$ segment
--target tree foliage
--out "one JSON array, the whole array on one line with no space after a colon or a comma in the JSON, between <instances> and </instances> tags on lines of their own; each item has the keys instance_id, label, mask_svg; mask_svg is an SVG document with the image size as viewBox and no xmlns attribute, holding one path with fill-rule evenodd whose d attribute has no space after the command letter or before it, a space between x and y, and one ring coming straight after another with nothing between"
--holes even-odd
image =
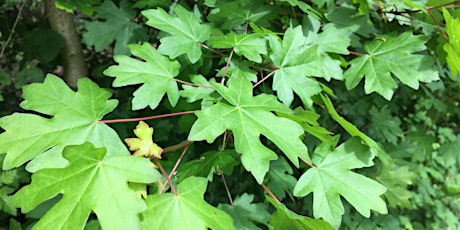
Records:
<instances>
[{"instance_id":1,"label":"tree foliage","mask_svg":"<svg viewBox=\"0 0 460 230\"><path fill-rule=\"evenodd\" d=\"M5 12L0 28L2 50L0 56L1 117L0 122L0 161L3 167L0 173L0 222L9 229L35 228L82 229L263 229L455 229L460 227L456 216L460 211L460 158L457 150L460 145L458 78L460 67L460 14L458 1L296 0L250 0L236 1L56 0L57 7L76 14L91 75L79 80L75 90L57 76L62 38L37 16L20 18L20 14L42 13L39 0L29 6L12 0L0 4L0 12Z\"/></svg>"}]
</instances>

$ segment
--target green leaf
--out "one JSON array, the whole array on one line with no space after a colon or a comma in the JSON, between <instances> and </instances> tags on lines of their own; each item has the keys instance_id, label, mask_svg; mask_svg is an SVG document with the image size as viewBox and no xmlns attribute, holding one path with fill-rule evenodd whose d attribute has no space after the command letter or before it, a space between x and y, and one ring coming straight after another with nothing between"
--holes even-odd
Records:
<instances>
[{"instance_id":1,"label":"green leaf","mask_svg":"<svg viewBox=\"0 0 460 230\"><path fill-rule=\"evenodd\" d=\"M57 32L53 30L49 29L36 29L30 32L29 32L27 37L21 42L21 49L25 51L25 56L31 59L37 59L42 62L48 63L52 61L59 55L59 53L65 44L63 37Z\"/></svg>"},{"instance_id":2,"label":"green leaf","mask_svg":"<svg viewBox=\"0 0 460 230\"><path fill-rule=\"evenodd\" d=\"M446 31L449 39L449 43L446 43L443 47L447 54L447 62L454 78L460 73L460 19L456 18L453 18L445 8L443 8L443 12L444 18L446 22Z\"/></svg>"},{"instance_id":3,"label":"green leaf","mask_svg":"<svg viewBox=\"0 0 460 230\"><path fill-rule=\"evenodd\" d=\"M73 11L74 7L76 7L82 12L85 14L89 15L93 14L94 10L94 9L93 5L101 2L101 0L56 0L55 4L58 8L66 11L70 13Z\"/></svg>"},{"instance_id":4,"label":"green leaf","mask_svg":"<svg viewBox=\"0 0 460 230\"><path fill-rule=\"evenodd\" d=\"M214 88L212 87L207 79L201 75L191 75L190 78L193 83L200 85L199 87L197 87L192 86L183 84L182 87L183 89L184 90L180 91L180 96L187 98L187 102L191 103L196 101L199 100L203 100L203 102L213 101L216 100L216 99L213 93L215 92ZM206 87L200 87L201 86L205 86Z\"/></svg>"},{"instance_id":5,"label":"green leaf","mask_svg":"<svg viewBox=\"0 0 460 230\"><path fill-rule=\"evenodd\" d=\"M380 182L387 188L387 192L384 194L387 200L391 207L400 206L406 208L411 208L411 204L410 200L414 195L414 193L408 190L407 186L412 184L417 178L417 174L410 171L408 166L404 166L397 169L392 169L385 167L381 173L375 178Z\"/></svg>"},{"instance_id":6,"label":"green leaf","mask_svg":"<svg viewBox=\"0 0 460 230\"><path fill-rule=\"evenodd\" d=\"M178 187L178 195L176 196L170 193L150 195L146 200L148 209L142 213L144 229L158 230L179 229L188 229L192 228L198 230L205 230L209 228L214 229L233 229L232 219L227 213L208 204L203 198L203 196L206 190L207 182L206 178L190 177L181 182Z\"/></svg>"},{"instance_id":7,"label":"green leaf","mask_svg":"<svg viewBox=\"0 0 460 230\"><path fill-rule=\"evenodd\" d=\"M136 150L136 152L132 155L136 156L147 157L147 158L151 157L160 158L161 160L161 156L163 149L153 142L152 137L154 129L141 120L134 131L137 138L125 138L125 141L128 145L131 151Z\"/></svg>"},{"instance_id":8,"label":"green leaf","mask_svg":"<svg viewBox=\"0 0 460 230\"><path fill-rule=\"evenodd\" d=\"M278 203L270 197L265 198L276 208L276 212L271 215L270 222L274 230L282 230L286 229L293 230L326 230L333 229L330 224L322 220L310 218L305 216L298 215L287 208L284 204Z\"/></svg>"},{"instance_id":9,"label":"green leaf","mask_svg":"<svg viewBox=\"0 0 460 230\"><path fill-rule=\"evenodd\" d=\"M237 155L234 150L225 150L221 151L210 151L205 153L201 155L199 159L193 160L188 162L184 164L179 172L178 178L178 182L182 181L188 177L192 176L203 177L207 178L207 179L212 182L214 173L219 174L223 173L227 175L231 175L235 166L239 163L236 159Z\"/></svg>"},{"instance_id":10,"label":"green leaf","mask_svg":"<svg viewBox=\"0 0 460 230\"><path fill-rule=\"evenodd\" d=\"M245 56L248 60L253 61L257 63L261 63L262 59L260 55L267 55L266 40L258 34L237 34L232 31L229 34L220 36L212 36L210 41L210 45L214 48L233 48L236 54Z\"/></svg>"},{"instance_id":11,"label":"green leaf","mask_svg":"<svg viewBox=\"0 0 460 230\"><path fill-rule=\"evenodd\" d=\"M87 32L83 34L83 41L89 46L95 46L95 50L98 52L103 50L109 46L113 42L115 41L114 55L123 54L130 54L126 44L133 43L139 41L144 41L148 39L147 33L145 28L138 24L133 22L133 19L137 16L136 12L132 9L132 5L126 0L121 0L119 9L111 0L106 0L103 5L96 7L96 17L105 20L104 22L96 21L90 22L85 25Z\"/></svg>"},{"instance_id":12,"label":"green leaf","mask_svg":"<svg viewBox=\"0 0 460 230\"><path fill-rule=\"evenodd\" d=\"M413 54L427 49L424 44L427 40L420 35L414 35L410 32L406 32L398 36L394 34L384 35L371 43L367 43L364 47L367 53L350 61L351 67L344 72L345 83L348 90L355 88L365 75L365 83L364 87L366 94L376 92L381 95L387 100L391 100L397 85L391 74L398 78L402 83L415 89L419 88L419 82L430 82L439 79L438 73L433 67L434 61L429 55Z\"/></svg>"},{"instance_id":13,"label":"green leaf","mask_svg":"<svg viewBox=\"0 0 460 230\"><path fill-rule=\"evenodd\" d=\"M303 197L313 192L313 212L315 218L322 218L331 224L335 228L339 228L341 221L341 217L344 213L344 208L340 196L344 197L361 215L369 218L371 209L383 214L388 212L384 201L379 197L387 191L384 186L369 178L350 170L354 169L373 166L373 155L368 151L368 147L360 143L361 141L356 138L352 138L333 150L329 145L322 144L316 148L313 157L313 163L316 167L308 169L300 178L297 183L293 193L296 196Z\"/></svg>"},{"instance_id":14,"label":"green leaf","mask_svg":"<svg viewBox=\"0 0 460 230\"><path fill-rule=\"evenodd\" d=\"M202 43L209 39L211 34L211 30L209 26L205 24L201 24L195 14L186 10L178 4L174 10L177 15L177 17L170 15L161 8L142 11L142 13L148 20L146 24L155 28L171 34L171 36L164 37L160 39L161 44L158 48L158 51L163 54L167 55L171 58L175 58L182 54L186 54L191 63L196 63L201 57L202 53L200 43Z\"/></svg>"},{"instance_id":15,"label":"green leaf","mask_svg":"<svg viewBox=\"0 0 460 230\"><path fill-rule=\"evenodd\" d=\"M170 104L175 106L180 96L178 87L174 77L179 74L180 64L176 61L171 61L166 57L160 54L153 46L148 43L143 43L142 45L132 44L129 47L133 55L143 59L143 61L126 56L115 56L114 59L120 65L112 66L105 70L104 74L108 76L115 77L113 84L114 87L118 87L143 83L141 87L134 92L134 98L132 102L132 110L142 109L148 106L153 110L157 107L165 94L167 93Z\"/></svg>"},{"instance_id":16,"label":"green leaf","mask_svg":"<svg viewBox=\"0 0 460 230\"><path fill-rule=\"evenodd\" d=\"M41 203L59 194L63 194L61 199L33 226L38 229L45 229L51 226L56 229L82 229L86 223L91 211L95 212L102 227L106 229L133 228L139 228L141 224L137 214L146 209L146 205L141 198L137 196L135 192L128 187L128 181L140 183L152 183L161 178L160 174L151 167L150 163L147 159L121 155L107 156L105 148L95 148L91 143L84 143L83 145L66 147L63 152L63 156L70 162L67 167L56 169L44 169L32 174L32 183L24 187L14 195L10 201L13 205L21 207L23 212L28 212Z\"/></svg>"},{"instance_id":17,"label":"green leaf","mask_svg":"<svg viewBox=\"0 0 460 230\"><path fill-rule=\"evenodd\" d=\"M242 230L258 230L261 228L255 224L261 225L259 224L267 225L270 217L270 213L268 212L265 204L261 203L252 203L254 200L254 195L245 193L241 195L234 200L233 205L225 204L219 204L218 208L228 213L234 219L233 225L235 229Z\"/></svg>"},{"instance_id":18,"label":"green leaf","mask_svg":"<svg viewBox=\"0 0 460 230\"><path fill-rule=\"evenodd\" d=\"M228 88L213 81L210 83L215 87L217 91L228 103L220 101L220 102L203 110L196 112L198 119L191 128L188 139L193 141L206 140L210 143L212 142L227 129L232 130L235 140L235 147L237 152L242 154L241 160L244 167L253 174L259 184L263 182L264 177L269 168L269 161L277 159L277 155L271 150L262 144L259 138L261 134L266 137L281 149L291 161L294 165L299 166L298 157L309 160L308 149L300 139L299 136L303 134L303 130L300 125L288 119L275 116L271 111L281 112L289 114L292 111L277 101L275 97L271 95L261 94L256 96L252 96L252 86L249 81L242 77L234 76L228 82Z\"/></svg>"},{"instance_id":19,"label":"green leaf","mask_svg":"<svg viewBox=\"0 0 460 230\"><path fill-rule=\"evenodd\" d=\"M51 116L51 118L46 118L35 114L17 113L0 118L0 127L7 131L0 134L0 153L7 153L2 169L8 169L19 166L45 152L47 153L38 157L41 161L33 167L39 168L48 167L63 167L67 162L60 154L66 145L77 145L89 141L97 147L107 147L108 155L119 154L130 154L119 138L116 132L106 125L98 121L106 114L112 111L118 104L117 100L109 100L112 94L108 91L99 87L89 79L83 78L78 81L78 91L74 92L59 78L49 73L43 83L35 83L24 87L23 96L25 100L21 104L22 108Z\"/></svg>"},{"instance_id":20,"label":"green leaf","mask_svg":"<svg viewBox=\"0 0 460 230\"><path fill-rule=\"evenodd\" d=\"M267 178L268 182L265 182L266 185L278 199L283 200L286 196L286 194L292 197L292 193L295 186L297 179L291 175L293 175L293 169L285 159L284 157L281 157L276 160L270 162L270 169L267 174Z\"/></svg>"},{"instance_id":21,"label":"green leaf","mask_svg":"<svg viewBox=\"0 0 460 230\"><path fill-rule=\"evenodd\" d=\"M372 130L372 134L377 138L384 140L386 139L389 143L396 145L398 141L398 138L403 138L404 134L401 128L401 122L399 118L391 115L391 110L387 107L383 107L379 112L375 106L372 106L369 112L371 117L372 127L369 128Z\"/></svg>"},{"instance_id":22,"label":"green leaf","mask_svg":"<svg viewBox=\"0 0 460 230\"><path fill-rule=\"evenodd\" d=\"M292 102L294 98L293 92L295 92L300 98L304 104L311 106L312 102L311 97L321 92L320 84L315 80L307 76L320 75L321 73L317 67L322 65L318 58L317 47L310 49L307 46L307 39L303 35L301 27L299 26L295 28L289 28L285 33L282 42L280 42L279 38L272 35L268 37L271 50L269 56L274 65L278 68L274 76L272 89L277 92L277 96L285 105L289 106Z\"/></svg>"},{"instance_id":23,"label":"green leaf","mask_svg":"<svg viewBox=\"0 0 460 230\"><path fill-rule=\"evenodd\" d=\"M44 75L41 69L36 67L31 67L33 68L27 68L23 69L17 73L14 84L16 89L20 89L24 86L30 83L41 82L42 82L45 76Z\"/></svg>"}]
</instances>

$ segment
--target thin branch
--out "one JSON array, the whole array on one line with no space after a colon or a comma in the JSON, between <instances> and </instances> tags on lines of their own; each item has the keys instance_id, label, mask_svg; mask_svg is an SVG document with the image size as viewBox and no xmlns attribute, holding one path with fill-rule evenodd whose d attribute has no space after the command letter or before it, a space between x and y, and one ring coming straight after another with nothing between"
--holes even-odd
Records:
<instances>
[{"instance_id":1,"label":"thin branch","mask_svg":"<svg viewBox=\"0 0 460 230\"><path fill-rule=\"evenodd\" d=\"M229 189L227 185L225 177L223 173L221 173L222 178L224 185L224 186L226 190L227 195L229 199L231 205L234 206L233 200L230 193Z\"/></svg>"},{"instance_id":2,"label":"thin branch","mask_svg":"<svg viewBox=\"0 0 460 230\"><path fill-rule=\"evenodd\" d=\"M113 123L129 122L138 121L149 120L168 117L178 116L186 114L191 114L196 112L194 111L185 111L183 112L182 112L166 114L152 116L139 118L118 119L108 120L101 120L98 122L106 123L104 124Z\"/></svg>"},{"instance_id":3,"label":"thin branch","mask_svg":"<svg viewBox=\"0 0 460 230\"><path fill-rule=\"evenodd\" d=\"M316 166L302 158L300 158L303 162L312 168L318 168Z\"/></svg>"},{"instance_id":4,"label":"thin branch","mask_svg":"<svg viewBox=\"0 0 460 230\"><path fill-rule=\"evenodd\" d=\"M431 9L427 9L428 12L431 17L436 24L438 30L441 34L444 39L445 39L448 44L449 42L449 40L445 32L443 31L438 22L432 13Z\"/></svg>"},{"instance_id":5,"label":"thin branch","mask_svg":"<svg viewBox=\"0 0 460 230\"><path fill-rule=\"evenodd\" d=\"M232 49L227 62L225 67L224 72L221 79L221 84L224 84L226 73L227 75L228 68L234 52L234 49Z\"/></svg>"},{"instance_id":6,"label":"thin branch","mask_svg":"<svg viewBox=\"0 0 460 230\"><path fill-rule=\"evenodd\" d=\"M363 56L363 54L361 53L356 52L352 51L349 51L349 55L350 54L358 56Z\"/></svg>"},{"instance_id":7,"label":"thin branch","mask_svg":"<svg viewBox=\"0 0 460 230\"><path fill-rule=\"evenodd\" d=\"M222 57L226 55L222 53L211 48L207 46L202 43L199 43L199 46L204 48L214 53L218 54L220 54L218 55Z\"/></svg>"},{"instance_id":8,"label":"thin branch","mask_svg":"<svg viewBox=\"0 0 460 230\"><path fill-rule=\"evenodd\" d=\"M179 195L177 193L177 192L166 172L162 166L160 162L156 157L155 160L163 175L166 179L171 188L172 191L175 196ZM164 187L162 190L163 191ZM160 193L161 195L161 192Z\"/></svg>"},{"instance_id":9,"label":"thin branch","mask_svg":"<svg viewBox=\"0 0 460 230\"><path fill-rule=\"evenodd\" d=\"M197 84L192 83L181 80L175 78L173 79L177 82L179 82L186 85L195 86L205 88L213 88L215 87L203 85Z\"/></svg>"},{"instance_id":10,"label":"thin branch","mask_svg":"<svg viewBox=\"0 0 460 230\"><path fill-rule=\"evenodd\" d=\"M268 193L270 197L274 199L276 203L277 202L278 204L282 204L281 203L271 191L266 187L264 183L261 184L261 185L264 190Z\"/></svg>"},{"instance_id":11,"label":"thin branch","mask_svg":"<svg viewBox=\"0 0 460 230\"><path fill-rule=\"evenodd\" d=\"M176 150L188 145L189 145L194 142L192 141L187 140L185 141L184 141L178 144L164 148L163 150L163 154L164 153Z\"/></svg>"},{"instance_id":12,"label":"thin branch","mask_svg":"<svg viewBox=\"0 0 460 230\"><path fill-rule=\"evenodd\" d=\"M22 13L22 11L25 6L26 2L26 0L24 0L19 9L17 16L13 25L11 29L11 31L0 53L0 59L2 58L6 49L6 48L11 41L12 37L15 32L15 29L18 23L20 17Z\"/></svg>"},{"instance_id":13,"label":"thin branch","mask_svg":"<svg viewBox=\"0 0 460 230\"><path fill-rule=\"evenodd\" d=\"M253 85L253 88L257 87L257 86L270 77L279 70L277 69L275 69L266 76L259 81Z\"/></svg>"},{"instance_id":14,"label":"thin branch","mask_svg":"<svg viewBox=\"0 0 460 230\"><path fill-rule=\"evenodd\" d=\"M182 152L180 156L176 162L172 170L169 175L168 175L166 179L169 180L170 180L171 177L175 172L181 160L185 154L188 149L189 145L190 147L191 142L189 142L185 147ZM160 194L163 193L164 189L164 187L163 187L160 192Z\"/></svg>"}]
</instances>

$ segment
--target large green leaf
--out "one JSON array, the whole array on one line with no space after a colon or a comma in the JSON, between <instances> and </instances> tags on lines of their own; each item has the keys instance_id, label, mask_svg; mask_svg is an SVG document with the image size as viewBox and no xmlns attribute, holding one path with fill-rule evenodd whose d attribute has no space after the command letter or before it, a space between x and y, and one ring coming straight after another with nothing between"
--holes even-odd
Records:
<instances>
[{"instance_id":1,"label":"large green leaf","mask_svg":"<svg viewBox=\"0 0 460 230\"><path fill-rule=\"evenodd\" d=\"M233 229L232 219L228 214L221 210L214 207L206 202L203 198L207 185L207 179L198 177L190 177L180 183L177 190L177 196L171 193L150 195L146 201L148 209L142 213L144 229L157 230L165 230L188 229L205 230L209 228L214 229Z\"/></svg>"},{"instance_id":2,"label":"large green leaf","mask_svg":"<svg viewBox=\"0 0 460 230\"><path fill-rule=\"evenodd\" d=\"M261 134L265 136L279 147L297 167L299 166L298 157L309 160L308 149L299 137L304 133L302 127L295 122L288 119L275 116L271 111L280 112L290 114L291 110L277 101L275 96L263 94L252 96L252 86L250 82L243 77L233 76L228 82L228 88L214 81L210 82L227 102L221 101L201 111L196 112L198 119L191 128L188 139L193 141L206 140L211 143L227 129L232 130L234 135L236 152L242 153L241 161L244 167L251 172L259 183L262 183L265 175L269 168L269 161L277 158L277 155L271 150L262 144L259 138Z\"/></svg>"},{"instance_id":3,"label":"large green leaf","mask_svg":"<svg viewBox=\"0 0 460 230\"><path fill-rule=\"evenodd\" d=\"M153 46L148 43L143 43L142 45L132 44L129 47L133 55L143 59L144 61L126 56L115 56L114 59L119 65L112 66L105 70L104 74L115 78L112 86L119 87L128 85L143 84L139 89L134 92L134 98L132 102L132 110L142 109L148 106L153 110L157 107L165 94L167 93L168 99L171 105L175 106L180 96L178 87L174 77L179 74L180 64L176 61L171 61L166 57L160 54Z\"/></svg>"},{"instance_id":4,"label":"large green leaf","mask_svg":"<svg viewBox=\"0 0 460 230\"><path fill-rule=\"evenodd\" d=\"M137 16L136 12L132 9L132 5L126 0L121 1L119 9L111 0L106 0L103 5L96 7L96 16L101 19L106 20L102 22L98 21L89 22L85 25L87 32L83 34L83 40L87 45L92 46L94 45L96 51L101 51L108 47L112 42L116 41L115 43L114 54L130 54L126 44L140 41L144 41L148 39L146 29L139 24L135 23L133 19Z\"/></svg>"},{"instance_id":5,"label":"large green leaf","mask_svg":"<svg viewBox=\"0 0 460 230\"><path fill-rule=\"evenodd\" d=\"M228 35L214 36L211 37L210 43L213 48L233 48L236 54L242 55L248 59L257 63L261 63L262 59L260 55L267 55L266 40L258 34L237 34L232 31Z\"/></svg>"},{"instance_id":6,"label":"large green leaf","mask_svg":"<svg viewBox=\"0 0 460 230\"><path fill-rule=\"evenodd\" d=\"M119 154L130 154L119 138L116 132L106 125L97 121L113 110L118 104L117 100L109 100L112 94L108 91L99 87L89 79L83 78L78 81L78 91L74 92L59 78L49 73L43 83L35 83L24 87L23 94L25 100L21 104L22 108L53 117L49 118L34 114L16 113L0 118L0 126L7 131L0 134L0 153L7 153L2 168L7 169L19 166L46 151L45 155L40 156L41 161L33 171L43 167L51 166L55 167L64 166L67 162L60 155L66 145L77 145L89 141L97 147L107 147L108 155Z\"/></svg>"},{"instance_id":7,"label":"large green leaf","mask_svg":"<svg viewBox=\"0 0 460 230\"><path fill-rule=\"evenodd\" d=\"M219 204L218 207L219 209L223 210L232 216L233 220L234 220L233 224L235 228L239 230L257 230L261 228L255 224L262 225L267 225L271 214L267 211L267 207L262 203L253 203L254 199L254 195L245 193L235 199L233 205L227 204Z\"/></svg>"},{"instance_id":8,"label":"large green leaf","mask_svg":"<svg viewBox=\"0 0 460 230\"><path fill-rule=\"evenodd\" d=\"M304 216L299 215L295 213L290 210L283 204L278 203L270 197L265 198L277 209L272 215L270 219L270 223L274 230L283 230L287 229L292 230L327 230L332 229L331 225L323 220L315 219Z\"/></svg>"},{"instance_id":9,"label":"large green leaf","mask_svg":"<svg viewBox=\"0 0 460 230\"><path fill-rule=\"evenodd\" d=\"M285 105L289 106L292 102L294 98L294 91L306 105L312 105L311 97L322 90L319 83L312 78L306 76L322 75L322 74L318 67L323 65L318 57L318 47L308 48L306 37L303 35L302 28L299 26L295 28L290 28L285 32L282 42L279 38L272 35L269 38L269 42L271 50L269 55L273 65L278 68L274 76L272 89L277 92L277 96Z\"/></svg>"},{"instance_id":10,"label":"large green leaf","mask_svg":"<svg viewBox=\"0 0 460 230\"><path fill-rule=\"evenodd\" d=\"M395 76L404 84L416 89L419 87L419 82L430 82L439 79L438 73L433 67L434 61L431 56L420 54L412 54L414 53L426 50L424 43L428 40L420 35L414 35L410 32L406 32L398 36L394 33L381 36L373 42L365 44L364 48L367 53L357 57L350 61L350 68L344 74L346 86L349 90L355 88L364 76L365 82L364 87L366 94L376 92L388 100L391 100L394 90L398 87L391 74Z\"/></svg>"},{"instance_id":11,"label":"large green leaf","mask_svg":"<svg viewBox=\"0 0 460 230\"><path fill-rule=\"evenodd\" d=\"M446 43L443 47L447 54L447 62L454 78L460 73L460 18L453 18L446 9L443 8L443 12L446 23L447 34L449 39L449 43Z\"/></svg>"},{"instance_id":12,"label":"large green leaf","mask_svg":"<svg viewBox=\"0 0 460 230\"><path fill-rule=\"evenodd\" d=\"M369 178L350 170L365 167L369 167L373 165L373 156L366 145L361 144L361 140L357 138L352 138L333 150L328 144L322 144L316 148L313 157L313 163L316 167L308 169L299 179L293 192L295 196L303 197L313 192L313 211L315 218L322 218L331 224L335 228L339 228L341 221L341 217L344 213L344 208L340 196L344 197L362 215L366 217L370 217L370 211L375 210L383 214L387 214L387 208L385 202L379 197L387 190L384 186Z\"/></svg>"},{"instance_id":13,"label":"large green leaf","mask_svg":"<svg viewBox=\"0 0 460 230\"><path fill-rule=\"evenodd\" d=\"M11 198L10 203L21 208L23 212L29 212L41 203L62 193L62 197L35 225L35 229L49 229L51 225L53 229L83 229L92 210L95 212L102 227L106 229L131 229L140 228L140 222L138 214L147 208L142 199L132 190L128 186L128 182L145 183L151 183L160 179L161 175L152 168L151 164L147 159L123 155L107 156L105 148L95 148L90 142L82 145L65 147L62 155L70 162L67 167L56 169L43 169L33 174L31 184L24 187Z\"/></svg>"},{"instance_id":14,"label":"large green leaf","mask_svg":"<svg viewBox=\"0 0 460 230\"><path fill-rule=\"evenodd\" d=\"M202 53L200 44L208 40L211 34L211 30L209 26L205 24L200 24L200 23L196 15L188 11L178 4L174 11L178 15L176 17L169 14L161 8L155 10L151 9L143 11L142 13L148 20L146 24L155 28L171 34L171 36L164 37L160 39L161 44L158 48L160 53L167 55L171 58L175 58L182 54L186 54L191 63L195 63L200 59Z\"/></svg>"}]
</instances>

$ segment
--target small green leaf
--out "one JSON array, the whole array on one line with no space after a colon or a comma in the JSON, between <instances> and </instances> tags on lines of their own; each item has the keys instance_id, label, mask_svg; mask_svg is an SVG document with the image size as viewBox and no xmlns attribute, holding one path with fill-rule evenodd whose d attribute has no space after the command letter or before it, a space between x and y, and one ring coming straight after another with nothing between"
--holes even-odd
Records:
<instances>
[{"instance_id":1,"label":"small green leaf","mask_svg":"<svg viewBox=\"0 0 460 230\"><path fill-rule=\"evenodd\" d=\"M269 168L269 161L277 158L276 154L260 142L260 135L262 134L278 146L286 155L294 165L299 166L298 157L309 160L308 149L299 137L303 134L303 130L300 125L295 122L288 119L275 116L271 111L281 112L287 114L291 113L291 110L277 101L273 95L261 94L256 96L252 96L252 86L250 82L244 78L239 76L234 76L228 80L228 88L214 81L211 82L217 91L227 102L221 101L203 110L196 112L198 119L191 128L188 139L192 141L207 140L210 144L227 129L232 130L235 140L235 147L237 152L242 154L241 160L244 167L253 174L259 184L263 182L264 177Z\"/></svg>"},{"instance_id":2,"label":"small green leaf","mask_svg":"<svg viewBox=\"0 0 460 230\"><path fill-rule=\"evenodd\" d=\"M133 228L140 228L139 213L147 208L142 199L132 190L128 186L128 181L140 183L151 183L160 179L161 175L151 167L150 163L147 159L123 155L107 156L105 148L95 148L91 143L84 143L83 145L66 147L63 152L63 156L70 162L67 167L56 169L43 169L33 174L31 184L24 187L11 198L11 204L21 207L23 212L29 212L39 204L62 193L62 198L33 226L38 229L46 229L52 226L56 229L83 228L92 210L95 212L102 227L106 229Z\"/></svg>"},{"instance_id":3,"label":"small green leaf","mask_svg":"<svg viewBox=\"0 0 460 230\"><path fill-rule=\"evenodd\" d=\"M84 13L84 14L91 15L94 11L95 10L93 6L94 5L101 2L103 0L56 0L56 6L60 9L65 10L70 13L73 11L74 7L77 7L80 11Z\"/></svg>"},{"instance_id":4,"label":"small green leaf","mask_svg":"<svg viewBox=\"0 0 460 230\"><path fill-rule=\"evenodd\" d=\"M262 38L259 34L237 34L232 31L228 35L214 36L211 37L210 43L213 48L233 48L236 54L245 56L248 60L253 61L257 63L261 63L262 59L260 55L266 55L267 53L266 43L266 39Z\"/></svg>"},{"instance_id":5,"label":"small green leaf","mask_svg":"<svg viewBox=\"0 0 460 230\"><path fill-rule=\"evenodd\" d=\"M242 230L258 230L261 228L255 224L262 225L260 224L267 225L271 214L267 211L267 207L262 203L253 203L254 199L254 195L250 194L244 193L238 197L234 200L233 205L225 204L219 204L218 208L228 213L234 219L233 225L235 229Z\"/></svg>"},{"instance_id":6,"label":"small green leaf","mask_svg":"<svg viewBox=\"0 0 460 230\"><path fill-rule=\"evenodd\" d=\"M115 41L114 55L125 54L130 54L126 44L140 41L144 41L148 39L147 33L145 28L138 24L133 22L133 19L137 16L136 12L132 9L132 5L126 0L121 0L119 8L110 0L105 0L103 5L96 7L96 17L105 20L104 22L96 21L89 22L85 25L87 32L83 34L83 42L90 46L94 45L97 52L103 50L109 46L113 42Z\"/></svg>"},{"instance_id":7,"label":"small green leaf","mask_svg":"<svg viewBox=\"0 0 460 230\"><path fill-rule=\"evenodd\" d=\"M267 174L267 179L265 183L266 185L278 199L282 200L288 195L292 197L292 193L296 183L297 183L297 179L293 176L293 169L285 159L284 157L281 157L276 160L270 162L270 169Z\"/></svg>"},{"instance_id":8,"label":"small green leaf","mask_svg":"<svg viewBox=\"0 0 460 230\"><path fill-rule=\"evenodd\" d=\"M348 90L355 88L364 76L365 82L364 87L366 94L376 92L381 95L387 100L391 100L394 90L398 87L391 74L397 77L402 83L415 89L419 89L419 82L431 82L439 79L438 73L434 68L434 61L431 56L419 54L413 54L427 49L424 44L427 40L420 35L414 35L410 32L406 32L398 36L394 34L390 34L382 36L370 43L365 44L364 48L368 54L365 54L350 61L351 67L344 73L345 83Z\"/></svg>"},{"instance_id":9,"label":"small green leaf","mask_svg":"<svg viewBox=\"0 0 460 230\"><path fill-rule=\"evenodd\" d=\"M223 229L221 230L233 229L233 220L227 213L210 205L204 200L203 196L206 190L207 182L206 178L190 177L180 183L177 190L177 196L170 193L150 195L146 200L147 210L142 213L143 221L142 225L144 229L159 230L191 229L201 230L205 230L209 228L214 229Z\"/></svg>"},{"instance_id":10,"label":"small green leaf","mask_svg":"<svg viewBox=\"0 0 460 230\"><path fill-rule=\"evenodd\" d=\"M305 216L298 215L290 210L283 204L278 203L270 197L265 198L276 208L276 212L271 215L270 222L274 230L282 230L286 229L293 230L331 230L333 229L330 224L322 220L310 218Z\"/></svg>"},{"instance_id":11,"label":"small green leaf","mask_svg":"<svg viewBox=\"0 0 460 230\"><path fill-rule=\"evenodd\" d=\"M171 58L175 58L182 54L186 54L191 63L196 63L201 57L202 53L200 43L202 43L209 39L211 34L211 30L209 26L205 24L201 24L195 14L186 10L182 6L177 5L174 10L178 17L176 17L169 14L161 8L145 10L142 13L148 20L146 24L155 28L171 34L171 36L164 37L160 39L160 46L158 47L158 51L163 54L167 55Z\"/></svg>"},{"instance_id":12,"label":"small green leaf","mask_svg":"<svg viewBox=\"0 0 460 230\"><path fill-rule=\"evenodd\" d=\"M143 43L142 45L132 44L129 47L133 55L143 59L144 61L126 56L115 56L114 59L120 65L112 66L105 70L104 74L115 78L112 86L118 87L143 83L141 87L134 92L134 98L132 102L132 110L142 109L148 106L153 110L157 107L165 94L167 93L170 104L175 106L180 96L178 87L174 77L179 74L180 64L176 61L171 61L166 57L160 54L153 46L148 43Z\"/></svg>"},{"instance_id":13,"label":"small green leaf","mask_svg":"<svg viewBox=\"0 0 460 230\"><path fill-rule=\"evenodd\" d=\"M154 129L141 120L134 131L135 135L139 138L126 138L125 141L128 145L131 151L136 150L136 152L132 155L136 156L161 158L161 156L163 149L153 142L152 137Z\"/></svg>"},{"instance_id":14,"label":"small green leaf","mask_svg":"<svg viewBox=\"0 0 460 230\"><path fill-rule=\"evenodd\" d=\"M293 193L296 196L303 197L313 192L313 211L315 218L322 218L331 224L335 228L339 228L341 221L341 217L344 213L344 208L340 196L344 197L361 215L370 218L370 210L375 210L385 215L388 211L385 202L379 197L387 191L384 186L369 178L350 170L353 169L373 166L373 156L366 145L361 144L359 138L352 138L333 150L329 145L323 144L317 147L313 156L313 163L316 167L308 169L300 178L297 183Z\"/></svg>"},{"instance_id":15,"label":"small green leaf","mask_svg":"<svg viewBox=\"0 0 460 230\"><path fill-rule=\"evenodd\" d=\"M414 195L414 193L408 190L407 186L412 184L417 178L417 174L410 171L408 166L404 166L397 169L392 169L385 167L382 172L378 175L376 179L380 182L387 188L387 192L384 194L387 200L391 207L400 206L406 208L411 208L411 204L410 200Z\"/></svg>"}]
</instances>

